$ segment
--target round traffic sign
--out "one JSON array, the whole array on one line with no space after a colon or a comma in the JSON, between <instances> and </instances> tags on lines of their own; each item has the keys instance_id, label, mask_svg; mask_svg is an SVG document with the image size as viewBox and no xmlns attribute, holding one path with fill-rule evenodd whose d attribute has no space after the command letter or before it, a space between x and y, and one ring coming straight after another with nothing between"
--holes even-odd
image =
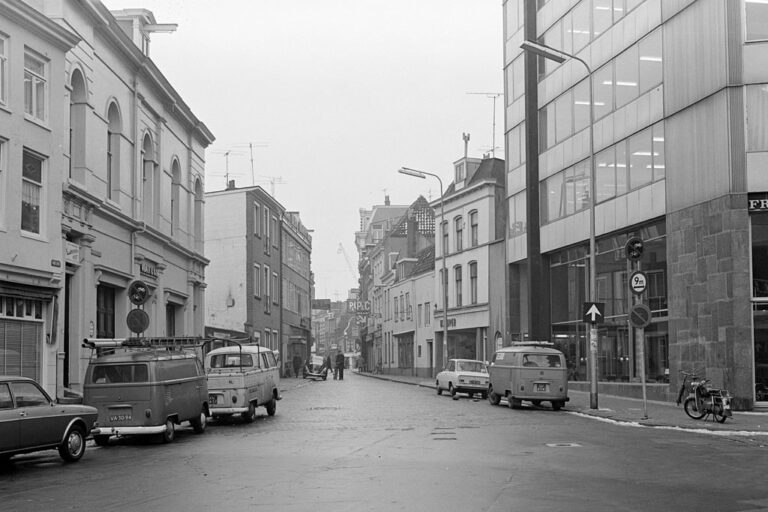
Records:
<instances>
[{"instance_id":1,"label":"round traffic sign","mask_svg":"<svg viewBox=\"0 0 768 512\"><path fill-rule=\"evenodd\" d=\"M629 319L632 326L636 328L644 328L650 324L652 316L651 310L645 304L634 304L630 310L629 315Z\"/></svg>"},{"instance_id":2,"label":"round traffic sign","mask_svg":"<svg viewBox=\"0 0 768 512\"><path fill-rule=\"evenodd\" d=\"M135 305L141 305L145 303L149 299L150 295L150 290L147 284L140 280L137 280L132 282L129 286L128 291L128 297L131 303Z\"/></svg>"},{"instance_id":3,"label":"round traffic sign","mask_svg":"<svg viewBox=\"0 0 768 512\"><path fill-rule=\"evenodd\" d=\"M631 291L637 295L644 293L647 287L647 276L644 272L640 271L636 271L631 274L629 284Z\"/></svg>"},{"instance_id":4,"label":"round traffic sign","mask_svg":"<svg viewBox=\"0 0 768 512\"><path fill-rule=\"evenodd\" d=\"M133 309L128 314L126 319L128 328L134 333L142 333L147 329L150 323L149 315L143 309Z\"/></svg>"}]
</instances>

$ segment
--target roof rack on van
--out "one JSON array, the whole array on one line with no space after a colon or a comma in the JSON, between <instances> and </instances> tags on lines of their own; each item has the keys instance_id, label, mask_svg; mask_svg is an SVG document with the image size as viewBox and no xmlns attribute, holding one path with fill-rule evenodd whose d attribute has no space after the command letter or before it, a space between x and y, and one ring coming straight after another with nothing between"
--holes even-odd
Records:
<instances>
[{"instance_id":1,"label":"roof rack on van","mask_svg":"<svg viewBox=\"0 0 768 512\"><path fill-rule=\"evenodd\" d=\"M554 346L554 343L549 341L539 341L532 340L528 341L520 341L511 343L514 346Z\"/></svg>"},{"instance_id":2,"label":"roof rack on van","mask_svg":"<svg viewBox=\"0 0 768 512\"><path fill-rule=\"evenodd\" d=\"M172 350L199 346L203 340L199 337L140 337L138 338L85 338L83 341L83 347L95 349L118 348L163 348Z\"/></svg>"}]
</instances>

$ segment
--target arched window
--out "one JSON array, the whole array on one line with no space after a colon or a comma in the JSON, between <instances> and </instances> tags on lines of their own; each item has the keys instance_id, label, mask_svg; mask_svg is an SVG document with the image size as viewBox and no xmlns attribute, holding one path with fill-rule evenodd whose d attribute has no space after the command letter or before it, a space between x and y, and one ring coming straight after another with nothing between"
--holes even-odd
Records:
<instances>
[{"instance_id":1,"label":"arched window","mask_svg":"<svg viewBox=\"0 0 768 512\"><path fill-rule=\"evenodd\" d=\"M111 102L108 108L107 117L108 122L107 135L107 144L106 185L106 195L108 199L119 202L119 193L121 188L120 179L120 135L122 130L120 114L116 102Z\"/></svg>"},{"instance_id":2,"label":"arched window","mask_svg":"<svg viewBox=\"0 0 768 512\"><path fill-rule=\"evenodd\" d=\"M154 224L154 216L155 212L154 208L156 187L155 186L156 165L152 140L149 134L146 134L143 139L142 150L142 193L143 217L144 221L150 224Z\"/></svg>"},{"instance_id":3,"label":"arched window","mask_svg":"<svg viewBox=\"0 0 768 512\"><path fill-rule=\"evenodd\" d=\"M195 245L196 249L201 249L203 242L203 204L204 198L202 184L200 179L197 179L195 183L195 196L194 219L194 229Z\"/></svg>"},{"instance_id":4,"label":"arched window","mask_svg":"<svg viewBox=\"0 0 768 512\"><path fill-rule=\"evenodd\" d=\"M171 165L172 182L171 187L171 236L175 236L178 232L179 224L179 215L180 207L179 203L180 199L181 177L180 167L178 159L174 158Z\"/></svg>"},{"instance_id":5,"label":"arched window","mask_svg":"<svg viewBox=\"0 0 768 512\"><path fill-rule=\"evenodd\" d=\"M69 177L84 185L85 179L86 116L87 104L87 91L84 77L80 69L76 68L72 72L71 78L70 125L70 160Z\"/></svg>"}]
</instances>

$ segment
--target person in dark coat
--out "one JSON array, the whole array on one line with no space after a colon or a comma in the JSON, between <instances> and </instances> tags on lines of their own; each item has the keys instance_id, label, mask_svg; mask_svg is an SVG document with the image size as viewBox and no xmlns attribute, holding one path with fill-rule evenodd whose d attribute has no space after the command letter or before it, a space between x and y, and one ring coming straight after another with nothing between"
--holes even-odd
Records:
<instances>
[{"instance_id":1,"label":"person in dark coat","mask_svg":"<svg viewBox=\"0 0 768 512\"><path fill-rule=\"evenodd\" d=\"M296 378L298 378L302 365L302 360L301 356L297 353L295 353L295 354L292 361L293 365L294 374Z\"/></svg>"},{"instance_id":2,"label":"person in dark coat","mask_svg":"<svg viewBox=\"0 0 768 512\"><path fill-rule=\"evenodd\" d=\"M332 371L332 361L329 353L324 360L323 364L323 368L325 371L327 376L327 372Z\"/></svg>"},{"instance_id":3,"label":"person in dark coat","mask_svg":"<svg viewBox=\"0 0 768 512\"><path fill-rule=\"evenodd\" d=\"M335 362L335 369L334 378L335 380L338 376L338 380L343 380L344 364L344 359L345 361L344 355L341 351L336 355Z\"/></svg>"}]
</instances>

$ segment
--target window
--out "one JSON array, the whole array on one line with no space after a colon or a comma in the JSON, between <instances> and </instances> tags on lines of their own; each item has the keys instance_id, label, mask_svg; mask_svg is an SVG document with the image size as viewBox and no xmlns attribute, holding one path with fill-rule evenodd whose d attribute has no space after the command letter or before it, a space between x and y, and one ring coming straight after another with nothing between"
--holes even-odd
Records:
<instances>
[{"instance_id":1,"label":"window","mask_svg":"<svg viewBox=\"0 0 768 512\"><path fill-rule=\"evenodd\" d=\"M171 236L174 236L178 232L179 228L180 205L181 175L179 163L178 159L174 159L171 165L171 173L172 177L171 190Z\"/></svg>"},{"instance_id":2,"label":"window","mask_svg":"<svg viewBox=\"0 0 768 512\"><path fill-rule=\"evenodd\" d=\"M412 317L412 309L410 299L410 294L406 291L405 297L406 315L406 319L411 321Z\"/></svg>"},{"instance_id":3,"label":"window","mask_svg":"<svg viewBox=\"0 0 768 512\"><path fill-rule=\"evenodd\" d=\"M260 225L261 221L260 214L260 207L258 203L254 201L253 204L253 232L255 236L260 237L261 235Z\"/></svg>"},{"instance_id":4,"label":"window","mask_svg":"<svg viewBox=\"0 0 768 512\"><path fill-rule=\"evenodd\" d=\"M4 139L0 139L0 197L5 199L6 155L6 147ZM5 214L6 202L4 199L0 205L0 229L5 228Z\"/></svg>"},{"instance_id":5,"label":"window","mask_svg":"<svg viewBox=\"0 0 768 512\"><path fill-rule=\"evenodd\" d=\"M113 102L109 105L108 114L107 143L107 162L106 191L108 199L115 200L119 198L120 184L120 143L121 121L117 104Z\"/></svg>"},{"instance_id":6,"label":"window","mask_svg":"<svg viewBox=\"0 0 768 512\"><path fill-rule=\"evenodd\" d=\"M429 326L431 323L431 314L432 316L431 307L431 303L429 302L425 302L424 307L424 326Z\"/></svg>"},{"instance_id":7,"label":"window","mask_svg":"<svg viewBox=\"0 0 768 512\"><path fill-rule=\"evenodd\" d=\"M271 288L272 292L272 299L274 304L279 304L279 294L276 292L280 289L279 286L279 279L278 274L273 272L272 275L272 284Z\"/></svg>"},{"instance_id":8,"label":"window","mask_svg":"<svg viewBox=\"0 0 768 512\"><path fill-rule=\"evenodd\" d=\"M22 196L21 229L28 232L40 234L41 230L41 199L43 187L43 160L33 155L25 150L23 154L22 185Z\"/></svg>"},{"instance_id":9,"label":"window","mask_svg":"<svg viewBox=\"0 0 768 512\"><path fill-rule=\"evenodd\" d=\"M417 323L417 327L421 327L422 325L422 318L423 304L418 304L417 311L417 319L416 317Z\"/></svg>"},{"instance_id":10,"label":"window","mask_svg":"<svg viewBox=\"0 0 768 512\"><path fill-rule=\"evenodd\" d=\"M142 148L142 180L143 184L142 189L143 196L142 199L143 217L145 221L150 224L154 224L155 203L159 199L156 195L157 188L155 183L157 178L156 165L154 151L154 145L148 132L144 137Z\"/></svg>"},{"instance_id":11,"label":"window","mask_svg":"<svg viewBox=\"0 0 768 512\"><path fill-rule=\"evenodd\" d=\"M404 297L402 293L401 293L399 298L400 304L400 321L404 321L405 319L405 308Z\"/></svg>"},{"instance_id":12,"label":"window","mask_svg":"<svg viewBox=\"0 0 768 512\"><path fill-rule=\"evenodd\" d=\"M399 317L399 307L398 298L394 297L393 301L394 317L394 321L398 323Z\"/></svg>"},{"instance_id":13,"label":"window","mask_svg":"<svg viewBox=\"0 0 768 512\"><path fill-rule=\"evenodd\" d=\"M478 300L477 289L477 262L469 262L470 286L470 304L477 304Z\"/></svg>"},{"instance_id":14,"label":"window","mask_svg":"<svg viewBox=\"0 0 768 512\"><path fill-rule=\"evenodd\" d=\"M115 338L115 289L109 286L99 284L97 288L97 321L96 332L98 338Z\"/></svg>"},{"instance_id":15,"label":"window","mask_svg":"<svg viewBox=\"0 0 768 512\"><path fill-rule=\"evenodd\" d=\"M768 40L768 3L760 0L745 0L746 38L747 41Z\"/></svg>"},{"instance_id":16,"label":"window","mask_svg":"<svg viewBox=\"0 0 768 512\"><path fill-rule=\"evenodd\" d=\"M253 287L254 287L253 291L254 297L260 298L261 294L261 268L259 264L254 264L253 277Z\"/></svg>"},{"instance_id":17,"label":"window","mask_svg":"<svg viewBox=\"0 0 768 512\"><path fill-rule=\"evenodd\" d=\"M613 146L599 153L595 157L596 182L595 184L597 204L616 196L616 185L615 148Z\"/></svg>"},{"instance_id":18,"label":"window","mask_svg":"<svg viewBox=\"0 0 768 512\"><path fill-rule=\"evenodd\" d=\"M449 239L448 232L448 224L447 222L443 222L441 223L442 229L442 250L443 254L448 254L448 243Z\"/></svg>"},{"instance_id":19,"label":"window","mask_svg":"<svg viewBox=\"0 0 768 512\"><path fill-rule=\"evenodd\" d=\"M36 384L29 382L15 382L11 384L16 401L16 405L18 408L27 407L31 407L49 405L50 401L42 391Z\"/></svg>"},{"instance_id":20,"label":"window","mask_svg":"<svg viewBox=\"0 0 768 512\"><path fill-rule=\"evenodd\" d=\"M46 79L46 63L42 60L26 52L24 62L24 94L25 114L39 121L45 122L47 113L47 89L48 85Z\"/></svg>"},{"instance_id":21,"label":"window","mask_svg":"<svg viewBox=\"0 0 768 512\"><path fill-rule=\"evenodd\" d=\"M7 45L6 38L0 34L0 104L6 104L7 100L7 77L8 73L7 54Z\"/></svg>"},{"instance_id":22,"label":"window","mask_svg":"<svg viewBox=\"0 0 768 512\"><path fill-rule=\"evenodd\" d=\"M463 267L459 266L454 267L455 283L455 297L456 307L462 307L462 268Z\"/></svg>"},{"instance_id":23,"label":"window","mask_svg":"<svg viewBox=\"0 0 768 512\"><path fill-rule=\"evenodd\" d=\"M642 40L639 44L639 86L641 94L648 91L662 82L662 71L663 67L662 58L662 44L661 31L658 30Z\"/></svg>"},{"instance_id":24,"label":"window","mask_svg":"<svg viewBox=\"0 0 768 512\"><path fill-rule=\"evenodd\" d=\"M270 292L271 272L269 267L265 265L263 268L263 279L262 283L265 300L265 312L270 312L270 307L271 297Z\"/></svg>"},{"instance_id":25,"label":"window","mask_svg":"<svg viewBox=\"0 0 768 512\"><path fill-rule=\"evenodd\" d=\"M270 234L270 220L271 216L268 208L264 207L263 215L263 219L262 232L265 237L264 251L266 254L270 254L270 247L271 243Z\"/></svg>"},{"instance_id":26,"label":"window","mask_svg":"<svg viewBox=\"0 0 768 512\"><path fill-rule=\"evenodd\" d=\"M470 243L471 247L476 247L478 244L478 211L473 211L469 213L470 223Z\"/></svg>"},{"instance_id":27,"label":"window","mask_svg":"<svg viewBox=\"0 0 768 512\"><path fill-rule=\"evenodd\" d=\"M510 217L509 222L509 237L516 236L526 233L526 211L527 205L526 192L523 191L511 197L509 201L509 213Z\"/></svg>"},{"instance_id":28,"label":"window","mask_svg":"<svg viewBox=\"0 0 768 512\"><path fill-rule=\"evenodd\" d=\"M272 227L271 231L273 247L277 248L278 246L279 229L278 228L278 221L277 217L272 217Z\"/></svg>"},{"instance_id":29,"label":"window","mask_svg":"<svg viewBox=\"0 0 768 512\"><path fill-rule=\"evenodd\" d=\"M463 251L463 217L457 217L454 219L455 231L455 248L456 252Z\"/></svg>"}]
</instances>

